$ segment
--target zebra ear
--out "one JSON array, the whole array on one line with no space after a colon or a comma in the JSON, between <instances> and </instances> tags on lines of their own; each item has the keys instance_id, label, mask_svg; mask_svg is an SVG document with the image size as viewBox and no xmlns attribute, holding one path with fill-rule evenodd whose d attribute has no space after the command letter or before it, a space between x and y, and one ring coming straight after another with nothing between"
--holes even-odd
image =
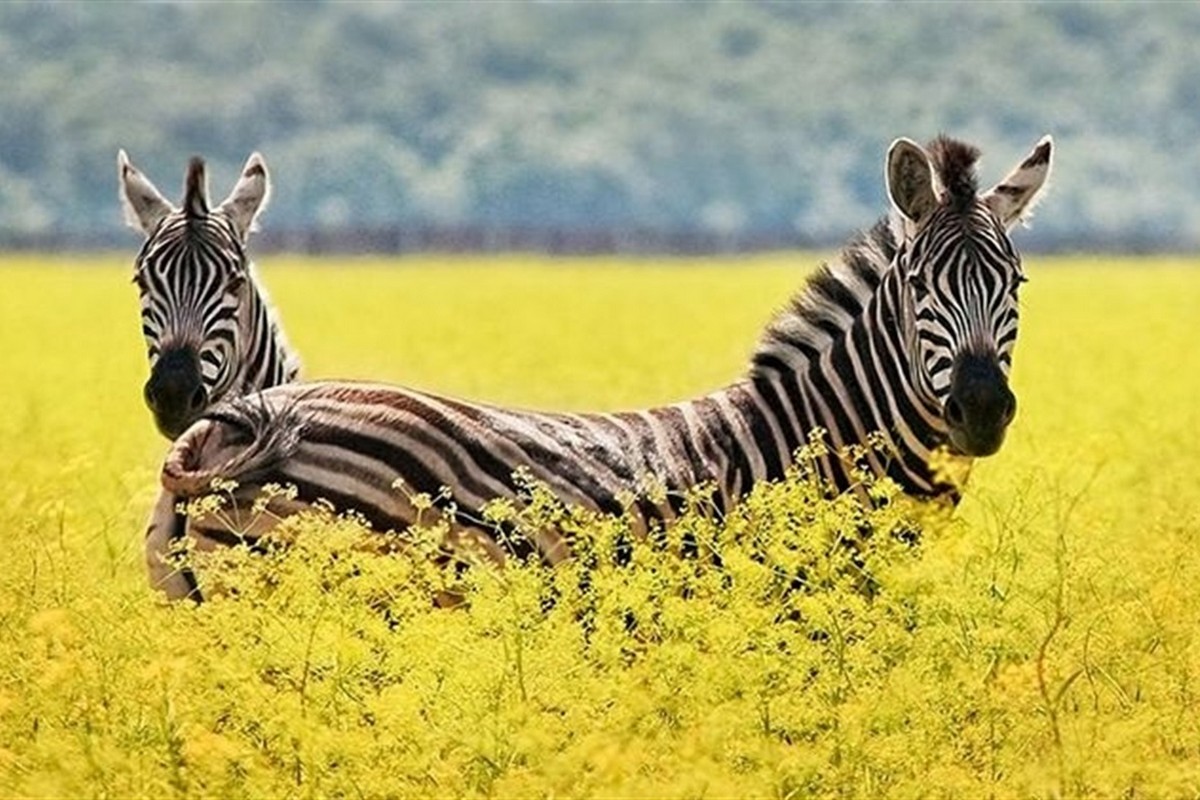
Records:
<instances>
[{"instance_id":1,"label":"zebra ear","mask_svg":"<svg viewBox=\"0 0 1200 800\"><path fill-rule=\"evenodd\" d=\"M125 151L121 149L118 153L118 177L120 190L119 194L126 224L147 236L151 235L163 218L172 212L174 208L145 176L132 165Z\"/></svg>"},{"instance_id":2,"label":"zebra ear","mask_svg":"<svg viewBox=\"0 0 1200 800\"><path fill-rule=\"evenodd\" d=\"M228 216L240 236L245 240L251 232L257 229L257 218L268 202L270 194L270 182L264 159L259 153L255 152L250 156L243 169L240 178L230 194L217 209Z\"/></svg>"},{"instance_id":3,"label":"zebra ear","mask_svg":"<svg viewBox=\"0 0 1200 800\"><path fill-rule=\"evenodd\" d=\"M1048 135L1041 139L1030 154L998 184L984 195L983 201L1009 230L1017 223L1028 219L1041 196L1051 169L1053 145L1052 137Z\"/></svg>"},{"instance_id":4,"label":"zebra ear","mask_svg":"<svg viewBox=\"0 0 1200 800\"><path fill-rule=\"evenodd\" d=\"M897 210L912 223L919 223L936 208L938 200L934 174L928 155L917 143L905 138L901 138L894 141L887 153L886 166L886 181L889 198Z\"/></svg>"}]
</instances>

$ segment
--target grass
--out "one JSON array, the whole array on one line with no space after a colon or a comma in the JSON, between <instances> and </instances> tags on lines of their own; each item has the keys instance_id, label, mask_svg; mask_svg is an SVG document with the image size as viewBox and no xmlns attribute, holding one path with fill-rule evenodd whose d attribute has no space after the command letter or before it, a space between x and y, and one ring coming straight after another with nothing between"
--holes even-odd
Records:
<instances>
[{"instance_id":1,"label":"grass","mask_svg":"<svg viewBox=\"0 0 1200 800\"><path fill-rule=\"evenodd\" d=\"M145 589L140 537L165 445L139 400L146 371L127 257L7 257L0 261L0 528L0 796L671 796L1200 797L1200 491L1200 402L1200 275L1186 259L1030 258L1013 379L1021 410L1002 453L975 466L965 500L952 519L929 519L916 549L879 536L860 551L879 589L871 600L860 591L844 548L830 547L851 511L818 505L800 480L762 491L724 525L728 565L721 574L642 547L629 568L576 564L551 574L534 569L471 575L469 611L428 608L429 570L409 559L369 557L350 546L362 532L350 520L303 521L295 548L263 558L232 557L239 598L196 607L162 604ZM781 254L738 262L549 261L537 258L349 260L341 266L271 256L263 273L311 377L368 377L523 407L616 409L677 400L719 386L740 371L760 327L816 258ZM812 589L780 599L777 581L738 541L810 569ZM619 521L578 520L600 546L620 535ZM873 520L884 531L900 512L891 508ZM711 521L694 518L696 533L714 534Z\"/></svg>"}]
</instances>

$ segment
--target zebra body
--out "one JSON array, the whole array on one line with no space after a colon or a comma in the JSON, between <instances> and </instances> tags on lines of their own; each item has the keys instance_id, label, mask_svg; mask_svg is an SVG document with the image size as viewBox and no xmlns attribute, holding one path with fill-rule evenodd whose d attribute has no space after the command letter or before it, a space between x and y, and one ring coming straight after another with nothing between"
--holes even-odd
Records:
<instances>
[{"instance_id":1,"label":"zebra body","mask_svg":"<svg viewBox=\"0 0 1200 800\"><path fill-rule=\"evenodd\" d=\"M375 528L401 530L416 519L417 509L405 489L435 495L448 486L457 536L480 543L499 562L518 553L477 516L488 499L517 497L516 469L544 484L566 503L605 512L626 511L624 498L636 498L629 511L642 530L678 515L684 493L701 482L713 484L717 506L729 508L761 481L779 479L814 429L825 429L834 448L866 443L878 431L888 446L865 455L874 474L890 476L913 495L943 495L952 488L938 482L928 463L932 452L943 445L967 458L996 451L1016 405L1005 380L1016 332L1016 288L1023 275L1006 231L1028 213L1050 169L1051 143L1047 137L1000 185L978 198L973 179L974 148L943 138L926 149L900 139L888 153L888 186L897 214L849 243L838 260L822 269L766 331L746 376L720 391L687 402L641 411L606 414L549 413L504 409L384 385L334 382L281 386L216 409L179 438L163 466L163 500L150 521L148 550L152 582L176 597L194 592L194 579L163 565L161 554L172 540L188 534L203 548L241 540L216 520L174 517L173 500L206 494L214 477L237 481L239 501L249 503L265 483L295 484L297 500L281 500L275 515L284 515L320 498L360 512ZM569 554L557 532L545 531L534 545L542 558L553 564ZM821 476L842 489L851 483L851 469L832 455L820 459ZM251 540L265 531L257 528L236 532ZM646 493L647 480L667 491Z\"/></svg>"},{"instance_id":2,"label":"zebra body","mask_svg":"<svg viewBox=\"0 0 1200 800\"><path fill-rule=\"evenodd\" d=\"M169 438L176 437L205 412L223 401L297 379L300 362L287 342L272 305L256 276L254 266L245 252L246 242L269 197L270 185L265 163L257 152L248 159L232 192L222 203L210 210L204 161L193 157L186 172L183 202L175 208L130 161L123 150L117 155L120 195L127 223L147 237L136 259L134 280L139 288L142 324L151 371L143 393L160 431Z\"/></svg>"}]
</instances>

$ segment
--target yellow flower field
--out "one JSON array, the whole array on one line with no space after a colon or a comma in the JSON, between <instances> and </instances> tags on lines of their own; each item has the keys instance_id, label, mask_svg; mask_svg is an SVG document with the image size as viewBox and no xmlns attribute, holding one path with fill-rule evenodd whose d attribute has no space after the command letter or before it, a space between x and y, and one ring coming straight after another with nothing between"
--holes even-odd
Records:
<instances>
[{"instance_id":1,"label":"yellow flower field","mask_svg":"<svg viewBox=\"0 0 1200 800\"><path fill-rule=\"evenodd\" d=\"M620 521L575 519L594 550L551 575L535 567L467 574L467 608L436 611L430 604L431 567L408 557L368 555L354 520L313 518L294 525L295 545L262 557L233 552L221 568L233 594L202 606L161 603L145 586L140 539L165 447L140 399L146 367L130 270L133 248L125 255L0 259L0 796L423 797L427 796L1092 797L1200 797L1200 273L1187 258L1029 257L1013 380L1021 408L1001 454L976 464L959 510L950 518L893 504L866 515L875 531L894 530L901 516L920 516L921 536L837 542L856 513L848 498L826 504L800 479L762 490L722 524L697 513L690 532L726 543L722 570L639 543L628 567L610 565ZM615 409L674 401L722 385L740 371L763 324L818 261L809 254L718 260L557 260L540 257L303 260L266 256L263 276L310 377L367 377L499 403L554 409ZM804 591L783 591L798 570L807 576Z\"/></svg>"}]
</instances>

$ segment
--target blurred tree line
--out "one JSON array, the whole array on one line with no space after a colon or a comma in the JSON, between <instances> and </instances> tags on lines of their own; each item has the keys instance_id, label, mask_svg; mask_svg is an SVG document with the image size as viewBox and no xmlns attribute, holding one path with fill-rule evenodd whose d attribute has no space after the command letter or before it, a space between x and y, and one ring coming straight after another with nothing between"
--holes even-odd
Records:
<instances>
[{"instance_id":1,"label":"blurred tree line","mask_svg":"<svg viewBox=\"0 0 1200 800\"><path fill-rule=\"evenodd\" d=\"M836 242L884 212L883 155L896 135L925 139L945 130L983 147L982 182L995 181L1047 131L1059 144L1053 189L1023 243L1042 247L1183 248L1200 245L1200 7L1190 4L842 4L758 3L568 4L463 3L351 4L333 3L248 4L15 3L0 8L0 244L127 244L116 199L115 154L119 146L174 200L187 156L207 156L214 194L224 196L246 156L257 148L265 154L276 185L263 234L277 244L306 247L332 242L383 249L489 247L708 249Z\"/></svg>"}]
</instances>

